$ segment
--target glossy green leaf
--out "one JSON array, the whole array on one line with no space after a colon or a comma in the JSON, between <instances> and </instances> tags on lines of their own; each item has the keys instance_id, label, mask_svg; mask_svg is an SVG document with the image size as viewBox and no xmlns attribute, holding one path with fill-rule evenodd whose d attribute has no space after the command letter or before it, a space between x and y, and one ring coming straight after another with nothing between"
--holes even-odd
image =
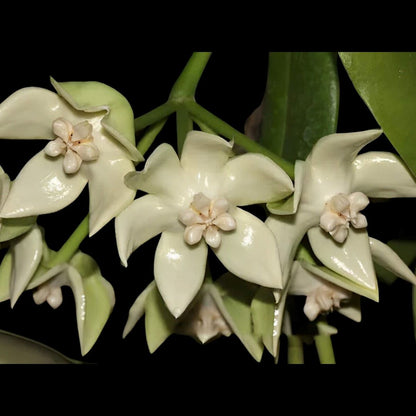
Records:
<instances>
[{"instance_id":1,"label":"glossy green leaf","mask_svg":"<svg viewBox=\"0 0 416 416\"><path fill-rule=\"evenodd\" d=\"M0 331L0 364L80 364L81 362L68 358L59 352L39 342L14 334L4 331Z\"/></svg>"},{"instance_id":2,"label":"glossy green leaf","mask_svg":"<svg viewBox=\"0 0 416 416\"><path fill-rule=\"evenodd\" d=\"M259 141L263 145L289 161L293 162L297 159L304 160L317 140L326 135L336 132L338 116L339 90L338 75L336 61L336 54L331 52L270 52L269 57L267 84L262 106L262 118Z\"/></svg>"},{"instance_id":3,"label":"glossy green leaf","mask_svg":"<svg viewBox=\"0 0 416 416\"><path fill-rule=\"evenodd\" d=\"M416 175L416 119L415 115L416 101L416 52L340 52L339 56L356 90L369 109L389 140L412 172Z\"/></svg>"}]
</instances>

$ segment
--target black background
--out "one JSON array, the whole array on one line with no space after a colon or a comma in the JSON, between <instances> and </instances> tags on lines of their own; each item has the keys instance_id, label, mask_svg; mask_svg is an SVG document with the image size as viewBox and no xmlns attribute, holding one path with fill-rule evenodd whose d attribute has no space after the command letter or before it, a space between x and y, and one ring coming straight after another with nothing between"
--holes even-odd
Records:
<instances>
[{"instance_id":1,"label":"black background","mask_svg":"<svg viewBox=\"0 0 416 416\"><path fill-rule=\"evenodd\" d=\"M76 325L74 304L71 291L64 287L64 303L55 311L46 304L35 306L30 292L24 292L12 311L8 302L0 303L0 328L43 342L68 356L101 366L114 365L154 383L159 383L158 374L167 382L176 383L180 374L199 375L205 377L209 374L231 377L240 374L252 380L265 375L275 378L298 371L286 366L285 339L282 339L282 353L280 362L276 365L266 351L260 363L255 362L236 337L222 338L202 346L190 338L173 335L153 354L149 354L145 340L143 319L139 322L131 333L123 340L122 333L129 309L136 298L152 279L152 258L158 237L150 241L131 256L127 270L120 264L114 238L114 225L112 221L92 238L84 241L79 248L96 258L104 277L113 285L116 296L115 308L94 347L85 357L81 357ZM128 52L112 48L98 53L92 48L69 47L57 54L54 46L43 43L38 54L28 50L27 44L22 43L6 53L1 70L0 87L0 101L18 89L27 86L37 86L51 89L49 75L59 81L101 81L117 89L129 100L136 117L163 103L167 99L170 89L191 55L192 50L181 48L142 49L138 46ZM362 299L362 323L355 323L334 312L328 319L339 330L338 334L332 337L338 366L350 372L351 368L365 369L414 365L416 356L411 306L411 285L399 280L390 287L380 283L380 303ZM206 108L239 130L243 130L245 120L259 104L263 95L267 73L267 50L214 50L198 87L195 99ZM372 204L367 209L370 235L385 241L391 238L414 237L415 225L411 218L416 204L411 200ZM377 128L377 123L354 89L343 68L339 65L340 87L340 103L338 133ZM45 227L47 242L52 249L59 249L88 211L88 193L84 192L78 200L60 212L40 217L38 222ZM41 141L0 141L0 164L12 179L31 156L45 145ZM175 126L172 118L156 140L155 146L164 141L175 143ZM309 346L306 350L307 367L316 369L317 359L314 349ZM374 144L373 148L393 150L383 136ZM407 217L410 223L397 223ZM401 213L397 219L394 215L395 211Z\"/></svg>"}]
</instances>

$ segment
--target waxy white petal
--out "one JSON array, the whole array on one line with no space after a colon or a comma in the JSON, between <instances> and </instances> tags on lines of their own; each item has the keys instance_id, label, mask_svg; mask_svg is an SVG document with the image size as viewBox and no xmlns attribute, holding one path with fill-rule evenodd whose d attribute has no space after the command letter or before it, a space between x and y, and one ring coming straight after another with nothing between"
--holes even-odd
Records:
<instances>
[{"instance_id":1,"label":"waxy white petal","mask_svg":"<svg viewBox=\"0 0 416 416\"><path fill-rule=\"evenodd\" d=\"M272 160L261 154L248 153L230 159L223 168L223 173L225 176L225 180L222 185L221 192L233 204L239 206L249 205L258 203L271 202L285 198L294 191L293 183L287 174L277 165Z\"/></svg>"},{"instance_id":2,"label":"waxy white petal","mask_svg":"<svg viewBox=\"0 0 416 416\"><path fill-rule=\"evenodd\" d=\"M116 216L134 200L136 192L128 187L124 184L124 176L134 169L133 163L126 158L110 158L107 153L103 153L97 160L90 163L83 163L81 170L88 180L89 196L89 235L92 236Z\"/></svg>"},{"instance_id":3,"label":"waxy white petal","mask_svg":"<svg viewBox=\"0 0 416 416\"><path fill-rule=\"evenodd\" d=\"M167 196L173 199L184 198L187 193L187 181L177 155L172 146L164 143L155 149L155 150L147 159L144 167L142 171L128 173L125 178L125 184L133 189L140 190L150 194L155 194L159 196Z\"/></svg>"},{"instance_id":4,"label":"waxy white petal","mask_svg":"<svg viewBox=\"0 0 416 416\"><path fill-rule=\"evenodd\" d=\"M220 232L216 226L209 226L205 231L205 235L204 235L206 243L211 247L214 248L218 248L220 245L222 240Z\"/></svg>"},{"instance_id":5,"label":"waxy white petal","mask_svg":"<svg viewBox=\"0 0 416 416\"><path fill-rule=\"evenodd\" d=\"M189 246L184 240L182 232L173 232L165 231L162 234L156 250L155 257L154 270L155 280L160 293L172 315L177 318L182 314L193 299L200 288L204 279L208 248L204 241L194 246Z\"/></svg>"},{"instance_id":6,"label":"waxy white petal","mask_svg":"<svg viewBox=\"0 0 416 416\"><path fill-rule=\"evenodd\" d=\"M62 117L58 117L52 124L52 129L54 134L59 138L64 141L68 141L68 139L72 136L73 132L73 127L72 123L68 120Z\"/></svg>"},{"instance_id":7,"label":"waxy white petal","mask_svg":"<svg viewBox=\"0 0 416 416\"><path fill-rule=\"evenodd\" d=\"M414 177L399 157L389 152L367 152L357 156L352 166L354 174L352 185L352 189L363 192L370 197L385 198L416 197L416 181Z\"/></svg>"},{"instance_id":8,"label":"waxy white petal","mask_svg":"<svg viewBox=\"0 0 416 416\"><path fill-rule=\"evenodd\" d=\"M13 182L8 197L0 212L0 216L11 218L45 214L55 212L65 207L74 201L82 191L87 182L87 178L80 172L75 175L68 175L63 171L62 164L62 160L48 157L43 150L42 150L26 163Z\"/></svg>"},{"instance_id":9,"label":"waxy white petal","mask_svg":"<svg viewBox=\"0 0 416 416\"><path fill-rule=\"evenodd\" d=\"M181 164L183 168L187 173L198 185L200 191L205 192L209 198L216 196L208 193L219 185L219 175L222 169L232 155L232 144L218 136L200 131L191 131L188 134L184 143L181 156ZM216 194L216 188L214 191Z\"/></svg>"},{"instance_id":10,"label":"waxy white petal","mask_svg":"<svg viewBox=\"0 0 416 416\"><path fill-rule=\"evenodd\" d=\"M63 117L70 120L78 117L77 112L68 105L65 100L60 97L55 93L46 89L34 87L28 87L16 91L0 104L0 138L11 139L54 139L52 128L54 121L59 117Z\"/></svg>"},{"instance_id":11,"label":"waxy white petal","mask_svg":"<svg viewBox=\"0 0 416 416\"><path fill-rule=\"evenodd\" d=\"M373 292L377 290L377 280L372 259L370 248L369 238L365 230L356 230L350 227L348 236L343 244L336 244L330 236L317 226L308 230L308 236L312 249L316 256L325 266L357 284L366 288Z\"/></svg>"},{"instance_id":12,"label":"waxy white petal","mask_svg":"<svg viewBox=\"0 0 416 416\"><path fill-rule=\"evenodd\" d=\"M279 255L276 241L270 229L259 219L253 215L239 208L231 208L229 212L236 222L236 230L221 233L221 244L214 252L222 263L230 272L247 281L268 287L275 288L282 288L282 278L280 266Z\"/></svg>"},{"instance_id":13,"label":"waxy white petal","mask_svg":"<svg viewBox=\"0 0 416 416\"><path fill-rule=\"evenodd\" d=\"M29 232L13 241L11 248L12 258L12 268L10 280L10 293L11 307L14 306L18 298L25 289L35 272L40 263L42 256L43 245L42 234L38 226L34 226Z\"/></svg>"},{"instance_id":14,"label":"waxy white petal","mask_svg":"<svg viewBox=\"0 0 416 416\"><path fill-rule=\"evenodd\" d=\"M290 270L292 261L295 255L297 248L303 237L309 228L318 225L319 221L319 217L304 211L300 211L295 215L278 216L272 215L267 218L265 222L266 226L271 229L277 241L281 266L284 278L284 284L289 277Z\"/></svg>"},{"instance_id":15,"label":"waxy white petal","mask_svg":"<svg viewBox=\"0 0 416 416\"><path fill-rule=\"evenodd\" d=\"M351 165L361 149L366 145L378 138L382 134L382 130L376 129L358 132L348 133L337 133L326 136L322 138L317 142L308 156L306 161L319 169L328 173L340 175L344 172L351 170Z\"/></svg>"},{"instance_id":16,"label":"waxy white petal","mask_svg":"<svg viewBox=\"0 0 416 416\"><path fill-rule=\"evenodd\" d=\"M213 223L215 225L219 228L224 231L230 231L235 229L236 227L236 222L234 218L228 213L223 213L214 220Z\"/></svg>"},{"instance_id":17,"label":"waxy white petal","mask_svg":"<svg viewBox=\"0 0 416 416\"><path fill-rule=\"evenodd\" d=\"M100 153L96 145L92 142L86 142L88 143L83 143L72 147L74 151L78 154L83 161L90 161L97 160L99 157Z\"/></svg>"},{"instance_id":18,"label":"waxy white petal","mask_svg":"<svg viewBox=\"0 0 416 416\"><path fill-rule=\"evenodd\" d=\"M191 225L186 227L184 233L184 238L187 244L192 245L199 243L205 230L206 226L203 224L193 224Z\"/></svg>"},{"instance_id":19,"label":"waxy white petal","mask_svg":"<svg viewBox=\"0 0 416 416\"><path fill-rule=\"evenodd\" d=\"M406 264L392 248L380 241L374 238L369 237L371 253L374 261L381 266L387 270L391 272L397 276L408 281L413 284L416 284L416 279L415 275L409 268Z\"/></svg>"},{"instance_id":20,"label":"waxy white petal","mask_svg":"<svg viewBox=\"0 0 416 416\"><path fill-rule=\"evenodd\" d=\"M127 267L127 260L133 251L139 247L144 243L162 232L173 227L178 226L178 230L183 233L183 227L178 224L176 212L166 205L157 197L153 195L146 195L135 200L116 217L115 222L115 228L117 245L120 258L123 265Z\"/></svg>"}]
</instances>

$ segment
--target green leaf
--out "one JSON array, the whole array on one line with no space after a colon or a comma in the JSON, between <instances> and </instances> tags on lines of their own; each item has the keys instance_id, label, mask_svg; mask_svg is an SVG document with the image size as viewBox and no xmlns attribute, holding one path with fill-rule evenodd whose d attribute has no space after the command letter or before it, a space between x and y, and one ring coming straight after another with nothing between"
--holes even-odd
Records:
<instances>
[{"instance_id":1,"label":"green leaf","mask_svg":"<svg viewBox=\"0 0 416 416\"><path fill-rule=\"evenodd\" d=\"M0 364L81 364L81 362L68 358L59 352L43 344L33 340L14 334L4 331L0 331Z\"/></svg>"},{"instance_id":2,"label":"green leaf","mask_svg":"<svg viewBox=\"0 0 416 416\"><path fill-rule=\"evenodd\" d=\"M263 111L259 142L266 147L286 159L292 162L298 159L304 160L317 140L326 135L336 132L338 116L339 90L338 75L336 61L336 54L331 52L270 52L269 57L267 85L263 102Z\"/></svg>"},{"instance_id":3,"label":"green leaf","mask_svg":"<svg viewBox=\"0 0 416 416\"><path fill-rule=\"evenodd\" d=\"M369 109L389 140L412 172L416 174L416 120L415 116L416 100L416 52L340 52L339 56L356 90Z\"/></svg>"}]
</instances>

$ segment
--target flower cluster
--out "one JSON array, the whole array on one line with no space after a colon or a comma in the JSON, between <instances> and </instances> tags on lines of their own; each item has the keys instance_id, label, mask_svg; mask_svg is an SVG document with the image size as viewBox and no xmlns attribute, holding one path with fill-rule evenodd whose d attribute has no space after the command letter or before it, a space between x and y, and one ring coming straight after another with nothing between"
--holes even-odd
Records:
<instances>
[{"instance_id":1,"label":"flower cluster","mask_svg":"<svg viewBox=\"0 0 416 416\"><path fill-rule=\"evenodd\" d=\"M151 353L172 333L190 335L202 344L223 335L236 335L254 358L260 361L264 347L277 359L281 332L291 335L290 325L283 325L288 315L286 303L289 296L305 296L303 312L308 321L313 322L335 310L356 321L361 319L360 296L378 301L378 286L374 262L413 284L416 278L402 259L386 244L368 236L365 210L372 198L416 197L416 181L398 156L387 152L359 152L382 134L381 130L332 134L319 139L306 159L296 161L294 180L270 158L260 153L233 153L233 143L218 135L199 130L188 131L179 157L172 144L162 143L145 159L136 148L133 112L126 98L106 85L95 82L58 82L51 80L56 92L38 88L25 88L17 91L0 104L0 139L44 139L48 143L27 162L12 182L5 172L0 172L0 238L8 247L0 268L0 300L10 299L12 308L25 290L32 290L35 304L46 302L55 309L63 302L62 286L70 286L74 295L81 351L83 356L92 348L116 302L112 285L103 277L95 260L78 249L63 261L46 245L45 230L37 224L37 216L56 212L70 205L88 184L89 196L88 235L93 236L114 218L116 243L120 261L126 268L131 255L151 239L158 237L151 282L131 306L123 336L127 336L141 317L146 315L146 337ZM208 260L209 250L225 269L221 276L211 276ZM260 207L265 215L255 214L254 206ZM138 162L145 162L141 169L137 169Z\"/></svg>"}]
</instances>

